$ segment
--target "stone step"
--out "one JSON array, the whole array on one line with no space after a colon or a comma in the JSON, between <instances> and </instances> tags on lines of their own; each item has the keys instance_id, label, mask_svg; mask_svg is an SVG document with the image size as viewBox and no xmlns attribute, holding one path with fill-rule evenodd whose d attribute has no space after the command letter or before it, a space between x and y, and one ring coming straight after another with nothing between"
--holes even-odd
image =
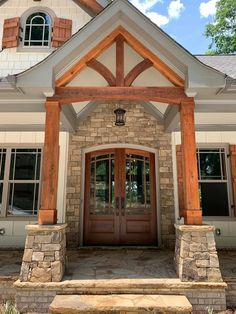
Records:
<instances>
[{"instance_id":1,"label":"stone step","mask_svg":"<svg viewBox=\"0 0 236 314\"><path fill-rule=\"evenodd\" d=\"M149 313L161 314L159 313L169 314L178 313L187 314L192 312L192 306L186 297L181 295L155 295L114 294L110 295L57 295L54 299L49 308L51 314L78 314L85 313L94 314L101 313L106 314L110 313L114 314L140 314Z\"/></svg>"}]
</instances>

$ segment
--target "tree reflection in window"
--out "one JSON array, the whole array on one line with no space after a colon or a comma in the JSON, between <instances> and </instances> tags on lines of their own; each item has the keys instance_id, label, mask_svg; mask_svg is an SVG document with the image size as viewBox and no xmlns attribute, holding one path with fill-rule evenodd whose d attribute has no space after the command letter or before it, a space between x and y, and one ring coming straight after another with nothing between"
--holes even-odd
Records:
<instances>
[{"instance_id":1,"label":"tree reflection in window","mask_svg":"<svg viewBox=\"0 0 236 314\"><path fill-rule=\"evenodd\" d=\"M229 207L228 184L226 168L226 153L225 148L198 148L197 152L198 172L199 186L200 204L203 212L203 216L229 216Z\"/></svg>"},{"instance_id":2,"label":"tree reflection in window","mask_svg":"<svg viewBox=\"0 0 236 314\"><path fill-rule=\"evenodd\" d=\"M126 157L126 214L140 214L149 213L150 209L150 162L149 158L143 156L137 155L128 154Z\"/></svg>"},{"instance_id":3,"label":"tree reflection in window","mask_svg":"<svg viewBox=\"0 0 236 314\"><path fill-rule=\"evenodd\" d=\"M24 46L37 46L48 47L50 44L51 38L51 19L49 15L43 12L37 12L32 14L27 18L25 26L24 39Z\"/></svg>"}]
</instances>

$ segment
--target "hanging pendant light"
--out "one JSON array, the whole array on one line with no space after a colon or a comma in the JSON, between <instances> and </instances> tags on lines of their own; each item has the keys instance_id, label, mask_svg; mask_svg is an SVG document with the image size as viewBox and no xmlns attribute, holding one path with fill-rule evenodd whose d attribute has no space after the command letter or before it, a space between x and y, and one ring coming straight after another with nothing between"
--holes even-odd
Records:
<instances>
[{"instance_id":1,"label":"hanging pendant light","mask_svg":"<svg viewBox=\"0 0 236 314\"><path fill-rule=\"evenodd\" d=\"M127 111L121 108L117 108L119 109L114 110L115 116L116 114L116 118L115 125L118 126L124 126L125 124L125 117L124 117L126 112Z\"/></svg>"}]
</instances>

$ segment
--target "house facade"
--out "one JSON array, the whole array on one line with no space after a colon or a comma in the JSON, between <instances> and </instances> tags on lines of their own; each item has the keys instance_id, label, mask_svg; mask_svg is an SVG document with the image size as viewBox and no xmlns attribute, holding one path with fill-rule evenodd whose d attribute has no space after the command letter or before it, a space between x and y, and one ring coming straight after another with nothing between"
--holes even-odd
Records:
<instances>
[{"instance_id":1,"label":"house facade","mask_svg":"<svg viewBox=\"0 0 236 314\"><path fill-rule=\"evenodd\" d=\"M183 86L186 95L194 99L195 105L196 152L200 201L204 223L216 225L216 243L219 248L236 247L234 191L235 167L234 155L236 140L235 117L235 56L193 56L180 46L133 7L125 2L109 4L105 1L94 4L85 1L63 1L63 3L47 1L24 1L10 0L1 2L0 13L0 36L2 48L0 55L0 91L1 165L1 228L0 247L23 247L25 240L25 224L36 224L43 181L42 168L45 122L45 101L55 93L55 86L83 87L128 86L138 87L146 86L173 87ZM69 246L98 245L138 245L173 246L175 239L174 223L183 220L183 185L180 117L178 106L168 104L159 97L132 97L94 97L90 96L68 99L68 104L62 106L60 118L57 212L58 222L67 222L67 238ZM119 108L125 110L125 126L116 126L114 111ZM125 4L131 16L122 11ZM106 6L106 10L96 16ZM109 41L109 36L116 38ZM117 169L123 169L121 174Z\"/></svg>"},{"instance_id":2,"label":"house facade","mask_svg":"<svg viewBox=\"0 0 236 314\"><path fill-rule=\"evenodd\" d=\"M151 245L163 247L173 247L175 242L175 223L183 222L184 210L184 184L183 161L188 155L181 144L181 121L185 115L180 113L178 105L182 96L194 107L196 150L195 157L190 156L189 162L196 164L190 178L196 177L200 198L194 201L200 207L204 224L216 226L215 236L217 248L234 248L236 242L234 197L236 193L235 179L236 123L235 56L194 56L189 53L126 1L90 1L27 1L7 0L0 3L0 38L2 49L0 56L0 114L1 178L0 247L25 247L25 225L37 223L38 214L50 185L57 186L57 191L51 191L51 197L56 204L57 222L67 224L67 241L69 247L109 245ZM116 126L116 109L124 109L124 125ZM60 103L57 113L51 111L50 103ZM48 131L45 138L45 123L46 111ZM135 91L131 93L125 88L134 87ZM52 146L57 148L57 140L59 144L58 150L51 151ZM190 123L186 117L186 133ZM192 145L190 140L185 146ZM53 158L50 162L47 154ZM109 93L105 92L108 85Z\"/></svg>"},{"instance_id":3,"label":"house facade","mask_svg":"<svg viewBox=\"0 0 236 314\"><path fill-rule=\"evenodd\" d=\"M193 56L153 23L126 0L104 1L54 1L25 1L9 0L0 2L0 39L2 47L0 58L0 248L19 247L24 248L20 277L14 284L16 302L19 309L46 312L56 294L106 294L108 290L120 295L125 293L144 294L156 293L181 295L196 314L205 313L206 304L210 304L213 310L224 310L226 306L226 285L223 281L216 248L235 248L236 232L235 208L236 196L236 87L236 56ZM134 278L130 281L110 282L93 280L84 282L65 279L66 248L78 248L90 246L175 248L175 265L177 278Z\"/></svg>"}]
</instances>

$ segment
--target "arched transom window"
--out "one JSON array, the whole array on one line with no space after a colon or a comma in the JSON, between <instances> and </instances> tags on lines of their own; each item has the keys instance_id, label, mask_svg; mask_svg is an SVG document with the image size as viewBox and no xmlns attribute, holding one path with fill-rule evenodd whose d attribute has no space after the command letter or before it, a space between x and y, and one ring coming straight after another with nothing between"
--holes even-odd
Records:
<instances>
[{"instance_id":1,"label":"arched transom window","mask_svg":"<svg viewBox=\"0 0 236 314\"><path fill-rule=\"evenodd\" d=\"M52 24L50 16L46 13L42 12L36 12L32 14L26 19L26 21L24 33L24 37L23 42L24 46L37 46L48 47L50 46L51 38L51 28Z\"/></svg>"}]
</instances>

